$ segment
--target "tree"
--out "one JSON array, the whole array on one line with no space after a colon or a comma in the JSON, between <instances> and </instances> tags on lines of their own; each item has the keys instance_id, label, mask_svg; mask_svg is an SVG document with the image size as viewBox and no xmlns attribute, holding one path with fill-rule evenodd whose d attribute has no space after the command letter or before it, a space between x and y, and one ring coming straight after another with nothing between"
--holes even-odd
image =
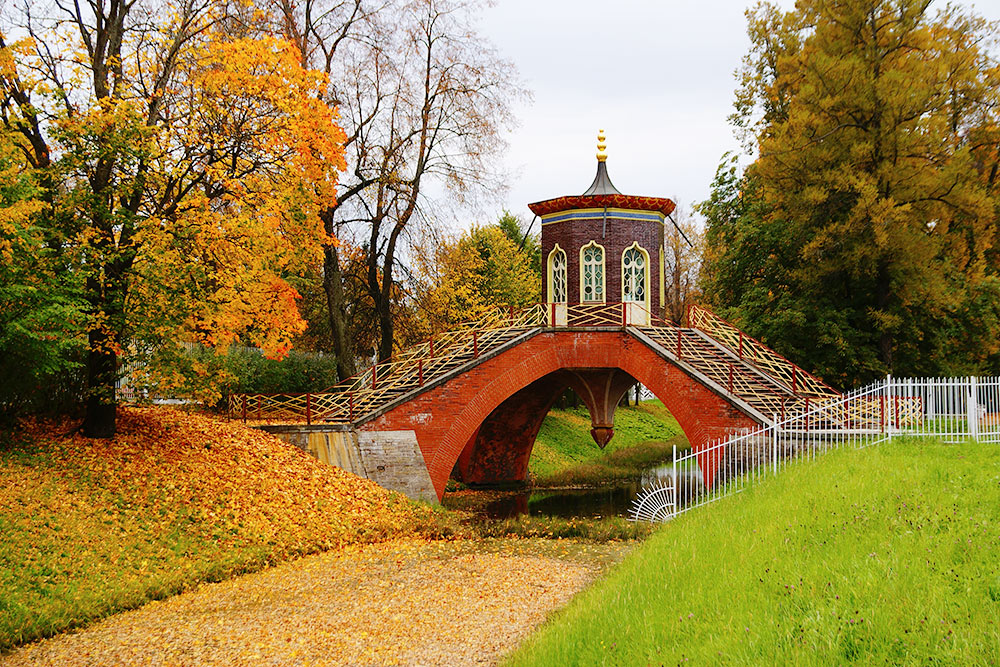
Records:
<instances>
[{"instance_id":1,"label":"tree","mask_svg":"<svg viewBox=\"0 0 1000 667\"><path fill-rule=\"evenodd\" d=\"M687 214L677 210L674 215L677 224L666 227L664 245L665 300L664 304L665 316L675 323L682 322L688 306L698 302L701 296L699 285L702 257L702 238L694 220Z\"/></svg>"},{"instance_id":2,"label":"tree","mask_svg":"<svg viewBox=\"0 0 1000 667\"><path fill-rule=\"evenodd\" d=\"M28 408L61 407L59 401L77 387L67 387L68 391L60 391L59 384L69 384L79 365L79 354L82 342L78 334L83 317L83 307L78 294L59 273L45 244L43 230L32 222L45 210L33 172L9 133L0 131L0 423L11 420Z\"/></svg>"},{"instance_id":3,"label":"tree","mask_svg":"<svg viewBox=\"0 0 1000 667\"><path fill-rule=\"evenodd\" d=\"M511 228L506 214L497 224L482 227L476 226L456 238L446 240L433 249L417 254L417 284L415 301L416 323L410 327L416 341L433 333L448 330L463 322L477 319L496 308L518 310L540 302L540 273L534 268L535 256L524 252L519 246L523 236L514 241L507 233Z\"/></svg>"},{"instance_id":4,"label":"tree","mask_svg":"<svg viewBox=\"0 0 1000 667\"><path fill-rule=\"evenodd\" d=\"M846 0L839 2L807 0L786 14L766 2L747 13L753 49L746 59L734 118L738 128L757 140L759 155L741 180L721 168L710 201L702 205L709 223L710 258L706 288L714 302L733 308L748 327L786 352L804 352L828 378L854 384L888 372L924 372L977 367L996 349L997 329L963 332L977 339L976 358L950 359L943 331L955 331L956 320L975 303L979 322L995 322L995 262L997 199L995 188L1000 69L985 45L997 36L996 27L951 5L932 15L929 0Z\"/></svg>"},{"instance_id":5,"label":"tree","mask_svg":"<svg viewBox=\"0 0 1000 667\"><path fill-rule=\"evenodd\" d=\"M536 275L542 276L542 260L540 238L540 234L532 234L530 227L525 230L523 221L517 216L508 211L504 210L497 224L501 231L518 247L519 251L531 258L531 267Z\"/></svg>"},{"instance_id":6,"label":"tree","mask_svg":"<svg viewBox=\"0 0 1000 667\"><path fill-rule=\"evenodd\" d=\"M47 209L35 219L87 302L87 399L84 433L97 437L112 437L116 429L114 389L120 354L153 351L170 357L171 343L186 338L221 348L241 335L280 357L304 325L295 306L297 295L284 278L328 240L319 219L319 206L334 199L337 170L343 167L342 133L333 121L334 111L316 95L327 87L324 75L302 68L296 47L279 39L246 36L227 3L208 0L183 0L166 13L158 4L115 0L85 5L55 3L47 15L28 2L12 28L31 37L9 46L0 40L11 64L2 71L3 125L37 175Z\"/></svg>"},{"instance_id":7,"label":"tree","mask_svg":"<svg viewBox=\"0 0 1000 667\"><path fill-rule=\"evenodd\" d=\"M393 323L394 294L410 232L415 223L433 224L444 212L440 201L431 204L426 192L437 187L461 199L498 188L491 162L502 146L501 130L512 123L511 102L524 93L515 82L514 66L500 58L472 26L479 3L460 0L422 0L378 3L358 0L348 2L276 0L276 23L287 37L299 45L305 63L329 74L331 82L325 98L339 106L346 131L347 173L335 201L321 213L328 232L363 249L366 259L366 297L372 305L379 330L378 358L390 357L396 337ZM346 280L337 246L327 245L324 258L324 283L331 333L342 379L355 373L347 314L354 307L346 301Z\"/></svg>"}]
</instances>

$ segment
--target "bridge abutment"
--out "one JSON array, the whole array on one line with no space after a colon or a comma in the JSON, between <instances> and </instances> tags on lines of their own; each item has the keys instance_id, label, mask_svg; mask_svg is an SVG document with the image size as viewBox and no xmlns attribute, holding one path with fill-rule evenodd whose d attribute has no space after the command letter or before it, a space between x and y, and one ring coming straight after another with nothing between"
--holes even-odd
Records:
<instances>
[{"instance_id":1,"label":"bridge abutment","mask_svg":"<svg viewBox=\"0 0 1000 667\"><path fill-rule=\"evenodd\" d=\"M432 502L439 500L429 475L415 432L411 430L383 431L359 431L340 425L273 425L260 428L303 450L324 462L373 481L387 489L398 491L411 499Z\"/></svg>"}]
</instances>

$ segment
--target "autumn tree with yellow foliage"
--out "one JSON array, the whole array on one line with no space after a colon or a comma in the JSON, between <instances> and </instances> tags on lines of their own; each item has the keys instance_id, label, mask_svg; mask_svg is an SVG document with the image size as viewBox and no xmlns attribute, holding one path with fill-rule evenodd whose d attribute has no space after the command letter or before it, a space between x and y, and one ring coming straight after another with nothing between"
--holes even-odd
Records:
<instances>
[{"instance_id":1,"label":"autumn tree with yellow foliage","mask_svg":"<svg viewBox=\"0 0 1000 667\"><path fill-rule=\"evenodd\" d=\"M957 5L939 5L927 0L802 0L791 12L763 2L747 13L753 49L745 59L733 119L757 158L741 176L730 163L720 168L710 200L700 206L708 221L705 287L711 301L759 337L837 384L850 386L887 373L969 373L995 370L1000 349L1000 266L997 261L999 194L996 185L1000 139L1000 70L996 49L998 28Z\"/></svg>"},{"instance_id":2,"label":"autumn tree with yellow foliage","mask_svg":"<svg viewBox=\"0 0 1000 667\"><path fill-rule=\"evenodd\" d=\"M321 99L327 76L304 68L297 48L286 40L248 34L245 18L233 12L252 13L252 7L209 0L182 0L170 3L114 0L104 3L26 4L0 32L0 102L3 138L19 152L21 174L37 188L31 198L37 208L16 225L29 225L43 237L49 265L73 283L84 300L87 390L84 433L98 438L115 435L115 382L122 353L168 356L182 339L222 347L240 337L280 357L304 326L296 305L297 294L286 280L330 242L318 214L335 197L338 170L343 168L343 133L335 122L335 110Z\"/></svg>"},{"instance_id":3,"label":"autumn tree with yellow foliage","mask_svg":"<svg viewBox=\"0 0 1000 667\"><path fill-rule=\"evenodd\" d=\"M510 231L519 229L508 213L500 223L484 226L475 226L456 237L447 238L435 246L425 248L416 254L417 270L412 319L407 329L412 341L419 341L434 333L448 330L463 322L477 319L494 309L519 310L540 302L540 273L536 268L537 242L526 235L514 240ZM533 240L530 248L523 247Z\"/></svg>"}]
</instances>

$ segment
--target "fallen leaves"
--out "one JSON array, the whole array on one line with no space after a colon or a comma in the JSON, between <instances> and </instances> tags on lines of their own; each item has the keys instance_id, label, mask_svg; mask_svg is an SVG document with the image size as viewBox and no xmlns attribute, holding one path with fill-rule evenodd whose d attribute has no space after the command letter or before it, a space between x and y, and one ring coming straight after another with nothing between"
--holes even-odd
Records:
<instances>
[{"instance_id":1,"label":"fallen leaves","mask_svg":"<svg viewBox=\"0 0 1000 667\"><path fill-rule=\"evenodd\" d=\"M51 427L29 425L28 436L0 454L0 525L4 538L0 547L0 609L0 649L47 635L177 592L205 580L218 580L302 554L407 535L432 517L430 511L355 475L324 464L268 434L236 424L167 408L122 409L117 438L95 441Z\"/></svg>"},{"instance_id":2,"label":"fallen leaves","mask_svg":"<svg viewBox=\"0 0 1000 667\"><path fill-rule=\"evenodd\" d=\"M331 665L352 664L417 664L456 665L493 663L594 577L595 567L544 557L481 552L472 543L407 541L345 549L306 558L234 580L212 585L112 618L78 634L65 635L20 650L0 661L0 665L88 665L133 664L224 665L287 664Z\"/></svg>"}]
</instances>

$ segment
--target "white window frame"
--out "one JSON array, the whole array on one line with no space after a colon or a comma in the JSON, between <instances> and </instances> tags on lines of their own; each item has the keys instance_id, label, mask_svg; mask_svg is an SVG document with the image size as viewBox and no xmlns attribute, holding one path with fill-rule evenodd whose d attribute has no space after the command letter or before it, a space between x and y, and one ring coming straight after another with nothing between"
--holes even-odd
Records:
<instances>
[{"instance_id":1,"label":"white window frame","mask_svg":"<svg viewBox=\"0 0 1000 667\"><path fill-rule=\"evenodd\" d=\"M650 310L650 257L648 251L636 242L635 242L623 250L621 258L621 297L623 302L636 303L641 303L647 312ZM626 275L625 256L631 250L637 250L642 256L644 262L642 279L643 281L643 301L626 300L626 292L625 288L626 284L625 275Z\"/></svg>"},{"instance_id":2,"label":"white window frame","mask_svg":"<svg viewBox=\"0 0 1000 667\"><path fill-rule=\"evenodd\" d=\"M547 301L550 303L568 303L568 258L566 253L557 243L549 254L547 264L548 275L547 286ZM563 264L563 274L562 278L563 290L562 300L557 300L554 288L554 278L555 276L554 265L556 258L560 255L562 256Z\"/></svg>"},{"instance_id":3,"label":"white window frame","mask_svg":"<svg viewBox=\"0 0 1000 667\"><path fill-rule=\"evenodd\" d=\"M606 303L607 295L606 248L592 239L589 243L580 248L579 255L580 259L579 272L579 282L580 286L579 297L581 303ZM590 248L595 248L599 249L601 253L600 270L600 298L588 301L585 298L584 279L587 266L584 260L585 251Z\"/></svg>"}]
</instances>

